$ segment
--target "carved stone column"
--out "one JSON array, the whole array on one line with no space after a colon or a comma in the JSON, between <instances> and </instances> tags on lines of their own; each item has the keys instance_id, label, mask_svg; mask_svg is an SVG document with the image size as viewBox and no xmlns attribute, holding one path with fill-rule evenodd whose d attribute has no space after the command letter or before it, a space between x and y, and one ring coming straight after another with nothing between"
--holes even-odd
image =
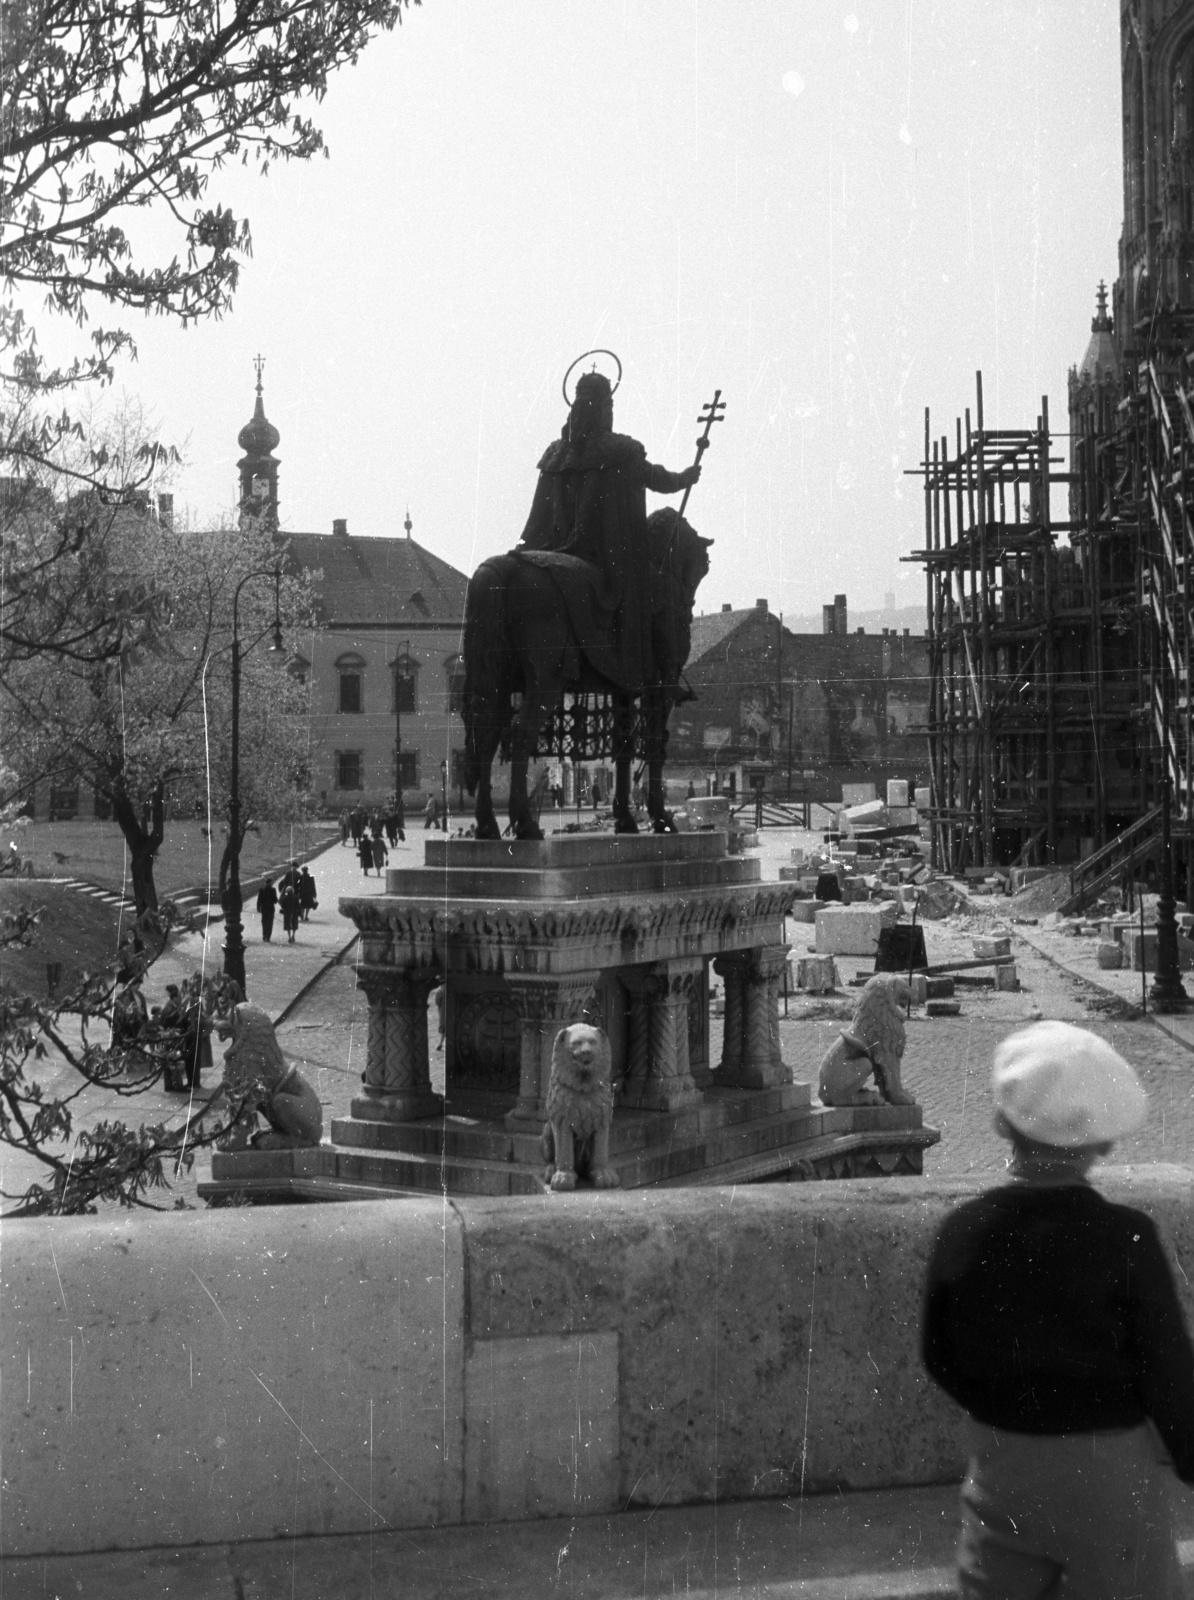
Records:
<instances>
[{"instance_id":1,"label":"carved stone column","mask_svg":"<svg viewBox=\"0 0 1194 1600\"><path fill-rule=\"evenodd\" d=\"M627 1077L622 1096L623 1104L641 1108L671 1111L703 1102L703 1095L691 1077L688 1049L688 1010L690 993L702 974L702 961L699 956L664 961L642 969L643 994L646 1004L648 1032L648 1053L646 1077ZM632 1039L635 1017L632 1011Z\"/></svg>"},{"instance_id":2,"label":"carved stone column","mask_svg":"<svg viewBox=\"0 0 1194 1600\"><path fill-rule=\"evenodd\" d=\"M779 945L757 948L731 960L740 962L736 986L740 985L741 1004L735 1024L736 1042L732 1042L730 1002L731 978L729 969L725 967L726 987L725 1043L722 1062L714 1074L714 1082L724 1086L764 1088L791 1082L791 1071L783 1062L779 1033L778 993L788 947Z\"/></svg>"},{"instance_id":3,"label":"carved stone column","mask_svg":"<svg viewBox=\"0 0 1194 1600\"><path fill-rule=\"evenodd\" d=\"M723 1044L721 1061L713 1073L713 1082L720 1084L736 1084L740 1082L743 1046L746 983L750 951L736 951L717 956L712 963L714 969L723 979L724 1006L723 1017Z\"/></svg>"},{"instance_id":4,"label":"carved stone column","mask_svg":"<svg viewBox=\"0 0 1194 1600\"><path fill-rule=\"evenodd\" d=\"M362 970L357 980L369 1001L367 1053L363 1095L353 1098L351 1112L356 1119L382 1121L409 1121L443 1114L443 1097L430 1089L427 1020L429 992L439 980L435 969L422 968L405 971L376 968Z\"/></svg>"},{"instance_id":5,"label":"carved stone column","mask_svg":"<svg viewBox=\"0 0 1194 1600\"><path fill-rule=\"evenodd\" d=\"M520 1023L520 1085L518 1101L506 1119L507 1125L541 1125L545 1119L545 1101L550 1078L552 1050L559 1030L582 1018L600 975L596 970L559 976L507 973L506 978Z\"/></svg>"}]
</instances>

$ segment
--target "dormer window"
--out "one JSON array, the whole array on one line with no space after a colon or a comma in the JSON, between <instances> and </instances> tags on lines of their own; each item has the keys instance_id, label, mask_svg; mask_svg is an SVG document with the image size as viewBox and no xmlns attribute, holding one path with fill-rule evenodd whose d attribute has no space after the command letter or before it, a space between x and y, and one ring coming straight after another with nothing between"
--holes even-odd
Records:
<instances>
[{"instance_id":1,"label":"dormer window","mask_svg":"<svg viewBox=\"0 0 1194 1600\"><path fill-rule=\"evenodd\" d=\"M430 616L430 608L421 590L415 590L410 597L410 603L419 613L425 617Z\"/></svg>"}]
</instances>

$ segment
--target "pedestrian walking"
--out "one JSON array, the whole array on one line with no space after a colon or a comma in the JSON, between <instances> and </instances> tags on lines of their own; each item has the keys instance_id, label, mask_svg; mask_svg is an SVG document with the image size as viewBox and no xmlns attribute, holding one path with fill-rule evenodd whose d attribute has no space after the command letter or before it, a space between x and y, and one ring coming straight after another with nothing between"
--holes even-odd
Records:
<instances>
[{"instance_id":1,"label":"pedestrian walking","mask_svg":"<svg viewBox=\"0 0 1194 1600\"><path fill-rule=\"evenodd\" d=\"M439 799L433 794L428 797L425 809L425 831L435 828L438 824L439 812Z\"/></svg>"},{"instance_id":2,"label":"pedestrian walking","mask_svg":"<svg viewBox=\"0 0 1194 1600\"><path fill-rule=\"evenodd\" d=\"M1183 1593L1169 1502L1168 1467L1185 1483L1194 1483L1194 1354L1158 1231L1145 1213L1103 1199L1087 1181L1093 1163L1146 1120L1146 1094L1130 1065L1099 1037L1064 1022L1046 1020L1011 1035L996 1048L993 1075L996 1130L1011 1143L1010 1180L955 1209L941 1226L930 1261L925 1296L922 1351L928 1373L967 1411L968 1474L962 1487L959 1580L962 1600L1001 1596L1037 1600L1065 1592L1086 1600L1176 1600ZM1172 1459L1162 1463L1157 1433Z\"/></svg>"},{"instance_id":3,"label":"pedestrian walking","mask_svg":"<svg viewBox=\"0 0 1194 1600\"><path fill-rule=\"evenodd\" d=\"M310 913L318 905L315 881L307 866L303 865L300 871L298 886L298 893L301 921L309 921Z\"/></svg>"},{"instance_id":4,"label":"pedestrian walking","mask_svg":"<svg viewBox=\"0 0 1194 1600\"><path fill-rule=\"evenodd\" d=\"M339 822L341 845L347 845L350 834L349 814L347 809L342 809L339 818Z\"/></svg>"},{"instance_id":5,"label":"pedestrian walking","mask_svg":"<svg viewBox=\"0 0 1194 1600\"><path fill-rule=\"evenodd\" d=\"M363 834L359 839L358 848L358 856L363 870L366 876L373 864L372 842L368 836Z\"/></svg>"},{"instance_id":6,"label":"pedestrian walking","mask_svg":"<svg viewBox=\"0 0 1194 1600\"><path fill-rule=\"evenodd\" d=\"M183 1077L181 1086L184 1091L192 1092L202 1087L202 1073L213 1066L211 1039L211 1022L204 1004L203 979L196 972L184 987L182 994L183 1029L181 1047Z\"/></svg>"},{"instance_id":7,"label":"pedestrian walking","mask_svg":"<svg viewBox=\"0 0 1194 1600\"><path fill-rule=\"evenodd\" d=\"M396 800L394 811L394 825L398 839L405 843L405 813L404 802L400 792Z\"/></svg>"},{"instance_id":8,"label":"pedestrian walking","mask_svg":"<svg viewBox=\"0 0 1194 1600\"><path fill-rule=\"evenodd\" d=\"M372 861L378 872L379 877L388 859L388 851L384 840L380 832L374 835L372 842Z\"/></svg>"},{"instance_id":9,"label":"pedestrian walking","mask_svg":"<svg viewBox=\"0 0 1194 1600\"><path fill-rule=\"evenodd\" d=\"M591 787L591 801L594 812L596 813L600 805L602 796L600 786L595 778Z\"/></svg>"},{"instance_id":10,"label":"pedestrian walking","mask_svg":"<svg viewBox=\"0 0 1194 1600\"><path fill-rule=\"evenodd\" d=\"M354 807L350 814L350 832L354 847L359 847L360 840L363 829L364 817L360 807Z\"/></svg>"},{"instance_id":11,"label":"pedestrian walking","mask_svg":"<svg viewBox=\"0 0 1194 1600\"><path fill-rule=\"evenodd\" d=\"M299 896L294 882L288 875L283 881L279 899L279 906L282 914L283 926L289 943L294 944L299 921L300 911Z\"/></svg>"},{"instance_id":12,"label":"pedestrian walking","mask_svg":"<svg viewBox=\"0 0 1194 1600\"><path fill-rule=\"evenodd\" d=\"M261 919L263 942L271 942L273 925L278 902L278 893L271 881L266 878L259 889L256 901L256 909Z\"/></svg>"}]
</instances>

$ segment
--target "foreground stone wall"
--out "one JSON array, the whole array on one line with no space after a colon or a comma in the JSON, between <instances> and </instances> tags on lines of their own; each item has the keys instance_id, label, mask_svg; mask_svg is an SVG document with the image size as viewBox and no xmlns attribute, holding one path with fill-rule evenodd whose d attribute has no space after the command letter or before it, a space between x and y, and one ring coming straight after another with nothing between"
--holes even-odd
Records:
<instances>
[{"instance_id":1,"label":"foreground stone wall","mask_svg":"<svg viewBox=\"0 0 1194 1600\"><path fill-rule=\"evenodd\" d=\"M3 1555L186 1544L592 1512L642 1505L946 1481L961 1474L956 1412L920 1372L917 1323L925 1258L941 1215L976 1188L913 1179L448 1202L429 1200L224 1211L153 1217L4 1223L0 1333L0 1534ZM1194 1174L1177 1166L1106 1170L1099 1187L1152 1213L1169 1243L1188 1314L1194 1318Z\"/></svg>"}]
</instances>

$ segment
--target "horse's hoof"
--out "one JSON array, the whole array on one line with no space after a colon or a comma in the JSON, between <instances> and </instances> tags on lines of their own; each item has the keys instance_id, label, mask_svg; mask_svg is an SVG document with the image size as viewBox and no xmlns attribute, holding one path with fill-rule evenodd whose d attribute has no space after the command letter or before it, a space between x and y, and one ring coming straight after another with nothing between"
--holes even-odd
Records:
<instances>
[{"instance_id":1,"label":"horse's hoof","mask_svg":"<svg viewBox=\"0 0 1194 1600\"><path fill-rule=\"evenodd\" d=\"M501 831L496 821L489 823L477 823L475 835L477 839L493 840L500 839Z\"/></svg>"},{"instance_id":2,"label":"horse's hoof","mask_svg":"<svg viewBox=\"0 0 1194 1600\"><path fill-rule=\"evenodd\" d=\"M545 836L541 828L533 824L515 827L515 837L520 840L542 841Z\"/></svg>"},{"instance_id":3,"label":"horse's hoof","mask_svg":"<svg viewBox=\"0 0 1194 1600\"><path fill-rule=\"evenodd\" d=\"M616 834L637 834L639 831L637 823L631 818L622 819L620 818L616 820L614 830Z\"/></svg>"},{"instance_id":4,"label":"horse's hoof","mask_svg":"<svg viewBox=\"0 0 1194 1600\"><path fill-rule=\"evenodd\" d=\"M555 1192L569 1192L575 1190L577 1186L577 1177L575 1172L570 1170L556 1170L550 1180L550 1188Z\"/></svg>"}]
</instances>

